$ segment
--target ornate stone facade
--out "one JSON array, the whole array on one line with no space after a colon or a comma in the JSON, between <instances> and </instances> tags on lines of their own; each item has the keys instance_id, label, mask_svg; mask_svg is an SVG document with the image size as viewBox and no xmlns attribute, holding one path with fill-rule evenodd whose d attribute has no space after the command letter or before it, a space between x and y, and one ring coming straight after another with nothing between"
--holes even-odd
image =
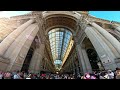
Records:
<instances>
[{"instance_id":1,"label":"ornate stone facade","mask_svg":"<svg viewBox=\"0 0 120 90\"><path fill-rule=\"evenodd\" d=\"M74 72L81 73L92 72L96 68L92 66L93 62L92 58L99 61L97 62L102 64L104 69L110 69L115 70L116 67L120 67L120 59L119 61L120 55L120 23L118 22L113 22L106 20L94 17L88 14L90 13L86 11L45 11L43 12L39 11L35 11L24 15L16 16L12 17L9 19L5 18L1 18L0 21L0 52L0 70L9 71L15 70L16 69L21 70L23 64L25 60L30 48L32 48L33 52L31 60L29 66L29 70L32 72L39 72L43 70L44 71L55 72L54 62L52 58L49 42L48 33L52 28L60 27L64 27L69 29L72 33L73 37L72 40L74 40L74 45L68 57L65 62L62 66L61 73L66 72ZM94 57L92 57L92 53L96 53ZM32 42L36 42L38 44L36 44ZM33 48L34 45L37 48ZM34 38L37 37L37 39Z\"/></svg>"}]
</instances>

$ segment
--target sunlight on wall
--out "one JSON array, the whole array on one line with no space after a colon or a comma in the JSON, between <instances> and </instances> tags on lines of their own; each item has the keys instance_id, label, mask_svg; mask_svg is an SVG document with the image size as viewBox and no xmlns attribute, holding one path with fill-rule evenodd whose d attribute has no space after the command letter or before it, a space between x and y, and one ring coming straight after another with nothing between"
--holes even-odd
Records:
<instances>
[{"instance_id":1,"label":"sunlight on wall","mask_svg":"<svg viewBox=\"0 0 120 90\"><path fill-rule=\"evenodd\" d=\"M10 18L12 16L22 15L32 12L30 11L1 11L0 14L0 18L6 17L4 18Z\"/></svg>"}]
</instances>

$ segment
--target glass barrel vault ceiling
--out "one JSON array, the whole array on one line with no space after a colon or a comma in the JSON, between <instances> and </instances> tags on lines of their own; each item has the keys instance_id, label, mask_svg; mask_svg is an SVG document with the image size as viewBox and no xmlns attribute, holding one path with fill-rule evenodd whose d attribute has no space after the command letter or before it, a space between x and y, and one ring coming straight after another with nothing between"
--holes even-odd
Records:
<instances>
[{"instance_id":1,"label":"glass barrel vault ceiling","mask_svg":"<svg viewBox=\"0 0 120 90\"><path fill-rule=\"evenodd\" d=\"M56 64L63 64L61 62L63 59L68 46L70 39L70 38L72 35L72 34L68 29L64 28L55 28L51 30L50 30L48 34L49 36L50 45L53 59L55 62L54 64L58 65ZM56 60L58 61L55 61Z\"/></svg>"}]
</instances>

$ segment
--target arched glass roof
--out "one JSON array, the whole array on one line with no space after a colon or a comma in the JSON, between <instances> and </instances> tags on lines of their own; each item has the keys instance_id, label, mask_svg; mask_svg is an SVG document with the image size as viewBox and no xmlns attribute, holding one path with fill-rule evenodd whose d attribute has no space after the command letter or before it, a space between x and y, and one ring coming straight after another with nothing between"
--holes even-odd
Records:
<instances>
[{"instance_id":1,"label":"arched glass roof","mask_svg":"<svg viewBox=\"0 0 120 90\"><path fill-rule=\"evenodd\" d=\"M61 60L62 62L62 58L63 59L68 46L70 39L70 38L72 35L72 33L66 28L55 28L53 29L48 32L50 44L52 54L54 62L56 60ZM63 64L59 61L61 63L54 63L57 64Z\"/></svg>"}]
</instances>

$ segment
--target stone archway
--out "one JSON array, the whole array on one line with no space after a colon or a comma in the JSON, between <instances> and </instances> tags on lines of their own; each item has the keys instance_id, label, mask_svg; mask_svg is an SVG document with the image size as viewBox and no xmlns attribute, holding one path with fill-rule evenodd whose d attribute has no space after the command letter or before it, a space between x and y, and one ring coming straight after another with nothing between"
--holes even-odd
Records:
<instances>
[{"instance_id":1,"label":"stone archway","mask_svg":"<svg viewBox=\"0 0 120 90\"><path fill-rule=\"evenodd\" d=\"M97 52L93 49L87 49L87 53L91 66L93 71L99 71L104 70L104 69L98 55L97 56Z\"/></svg>"},{"instance_id":2,"label":"stone archway","mask_svg":"<svg viewBox=\"0 0 120 90\"><path fill-rule=\"evenodd\" d=\"M98 55L94 47L89 39L90 38L88 38L85 36L84 35L82 42L81 40L81 44L78 44L77 47L79 62L79 64L81 68L82 73L86 73L87 72L92 73L92 71L96 71L97 69L97 71L105 69L103 67L103 65L101 65L101 60L100 60ZM90 49L90 53L89 51ZM97 63L94 63L95 62Z\"/></svg>"},{"instance_id":3,"label":"stone archway","mask_svg":"<svg viewBox=\"0 0 120 90\"><path fill-rule=\"evenodd\" d=\"M90 38L85 37L85 38L82 43L82 49L85 49L83 51L85 52L83 52L85 56L84 58L85 60L86 61L86 59L90 60L86 62L85 63L90 63L91 69L92 67L92 71L97 71L104 70L103 66L99 57L94 47L89 39ZM85 67L89 67L87 65L90 65L88 64L85 65L87 66ZM86 56L86 54L87 54L87 55Z\"/></svg>"},{"instance_id":4,"label":"stone archway","mask_svg":"<svg viewBox=\"0 0 120 90\"><path fill-rule=\"evenodd\" d=\"M76 34L77 26L77 22L78 22L77 18L71 15L63 14L59 14L59 11L57 14L51 13L51 15L48 15L44 17L44 16L43 14L44 20L45 32L45 36L48 37L47 39L49 39L49 38L48 33L54 29L59 28L63 28L71 32L73 36L74 35ZM63 37L64 39L66 31L63 31L63 35L64 33ZM57 35L56 32L55 35ZM60 37L62 36L60 35L59 35ZM64 40L61 41L64 42ZM61 31L60 34L62 33ZM63 44L62 46L64 46Z\"/></svg>"},{"instance_id":5,"label":"stone archway","mask_svg":"<svg viewBox=\"0 0 120 90\"><path fill-rule=\"evenodd\" d=\"M71 34L75 34L75 33L77 29L77 25L78 21L76 17L74 15L73 17L71 13L71 15L63 14L59 14L59 12L56 14L54 14L54 13L45 17L44 18L45 31L45 35L47 35L48 32L52 29L58 27L62 27L67 28L73 33Z\"/></svg>"}]
</instances>

